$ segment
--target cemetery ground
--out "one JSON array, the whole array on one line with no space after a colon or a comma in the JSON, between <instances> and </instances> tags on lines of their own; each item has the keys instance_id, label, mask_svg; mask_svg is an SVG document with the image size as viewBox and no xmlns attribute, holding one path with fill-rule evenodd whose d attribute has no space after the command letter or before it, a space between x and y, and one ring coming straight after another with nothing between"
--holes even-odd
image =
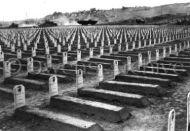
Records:
<instances>
[{"instance_id":1,"label":"cemetery ground","mask_svg":"<svg viewBox=\"0 0 190 131\"><path fill-rule=\"evenodd\" d=\"M173 107L176 111L176 131L184 131L186 128L186 99L187 94L190 90L190 76L182 83L177 83L177 86L173 89L173 93L168 98L167 96L162 98L160 97L156 97L149 98L151 105L145 108L139 108L131 106L126 105L131 112L132 116L129 120L127 120L123 123L117 123L115 124L99 120L95 121L98 123L109 131L163 131L167 131L167 125L168 113ZM1 96L0 105L0 129L3 131L56 131L56 129L59 129L59 126L56 127L52 126L48 120L32 120L26 121L13 118L13 101L9 99L3 98ZM49 97L47 92L41 91L42 92L30 90L26 93L30 98L27 99L27 105L42 106L46 105L49 101ZM60 89L63 90L63 93L76 95L76 87L75 83L59 85ZM95 77L92 76L85 78L85 83L84 81L85 86L89 87L94 85L98 85L96 81L94 81ZM113 79L113 73L105 71L105 79ZM85 118L86 116L79 115L79 117ZM116 104L118 103L113 103ZM77 114L72 114L75 115Z\"/></svg>"},{"instance_id":2,"label":"cemetery ground","mask_svg":"<svg viewBox=\"0 0 190 131\"><path fill-rule=\"evenodd\" d=\"M174 130L167 130L175 124L176 131L184 131L186 128L187 110L187 95L190 90L190 78L189 74L190 68L190 28L187 26L135 26L136 27L119 26L71 27L62 28L49 28L10 30L4 30L0 31L0 113L0 130L7 131L104 131L174 131ZM44 65L39 64L40 70L36 71L37 62L42 62ZM10 58L18 60L17 62L9 62ZM170 112L174 108L177 115ZM176 116L176 124L172 121ZM168 125L168 118L171 120ZM18 74L14 74L18 69ZM168 117L169 111L171 116Z\"/></svg>"}]
</instances>

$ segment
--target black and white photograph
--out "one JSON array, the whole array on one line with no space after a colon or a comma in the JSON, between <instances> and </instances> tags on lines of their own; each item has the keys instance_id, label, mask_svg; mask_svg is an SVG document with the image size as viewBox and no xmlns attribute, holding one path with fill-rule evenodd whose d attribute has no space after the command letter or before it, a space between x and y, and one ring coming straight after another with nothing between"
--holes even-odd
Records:
<instances>
[{"instance_id":1,"label":"black and white photograph","mask_svg":"<svg viewBox=\"0 0 190 131\"><path fill-rule=\"evenodd\" d=\"M190 0L148 0L0 0L1 5L0 12L0 131L190 131Z\"/></svg>"}]
</instances>

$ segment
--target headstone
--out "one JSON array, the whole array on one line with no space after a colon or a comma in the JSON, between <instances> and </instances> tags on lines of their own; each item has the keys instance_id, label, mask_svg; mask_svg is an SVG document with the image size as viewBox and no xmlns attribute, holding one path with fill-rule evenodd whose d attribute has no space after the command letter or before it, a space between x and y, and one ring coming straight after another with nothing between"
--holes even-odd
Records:
<instances>
[{"instance_id":1,"label":"headstone","mask_svg":"<svg viewBox=\"0 0 190 131\"><path fill-rule=\"evenodd\" d=\"M3 75L4 79L10 77L11 75L11 63L9 61L5 61L3 64Z\"/></svg>"},{"instance_id":2,"label":"headstone","mask_svg":"<svg viewBox=\"0 0 190 131\"><path fill-rule=\"evenodd\" d=\"M173 109L169 112L168 119L168 131L175 131L175 110Z\"/></svg>"},{"instance_id":3,"label":"headstone","mask_svg":"<svg viewBox=\"0 0 190 131\"><path fill-rule=\"evenodd\" d=\"M117 42L117 39L114 39L114 44L118 43Z\"/></svg>"},{"instance_id":4,"label":"headstone","mask_svg":"<svg viewBox=\"0 0 190 131\"><path fill-rule=\"evenodd\" d=\"M169 50L168 57L172 52L172 46L169 46Z\"/></svg>"},{"instance_id":5,"label":"headstone","mask_svg":"<svg viewBox=\"0 0 190 131\"><path fill-rule=\"evenodd\" d=\"M99 83L101 80L102 82L104 78L103 73L103 67L100 63L98 66L98 75L97 75Z\"/></svg>"},{"instance_id":6,"label":"headstone","mask_svg":"<svg viewBox=\"0 0 190 131\"><path fill-rule=\"evenodd\" d=\"M122 51L121 50L121 44L118 44L118 52Z\"/></svg>"},{"instance_id":7,"label":"headstone","mask_svg":"<svg viewBox=\"0 0 190 131\"><path fill-rule=\"evenodd\" d=\"M25 96L25 87L22 85L16 85L16 87L15 85L13 89L14 99L14 109L20 108L26 105Z\"/></svg>"},{"instance_id":8,"label":"headstone","mask_svg":"<svg viewBox=\"0 0 190 131\"><path fill-rule=\"evenodd\" d=\"M190 48L190 42L188 40L187 43L187 48Z\"/></svg>"},{"instance_id":9,"label":"headstone","mask_svg":"<svg viewBox=\"0 0 190 131\"><path fill-rule=\"evenodd\" d=\"M138 48L141 48L142 47L141 43L141 39L140 41L139 39Z\"/></svg>"},{"instance_id":10,"label":"headstone","mask_svg":"<svg viewBox=\"0 0 190 131\"><path fill-rule=\"evenodd\" d=\"M20 47L21 45L20 39L17 43L17 46Z\"/></svg>"},{"instance_id":11,"label":"headstone","mask_svg":"<svg viewBox=\"0 0 190 131\"><path fill-rule=\"evenodd\" d=\"M34 43L34 49L38 49L38 44L36 43Z\"/></svg>"},{"instance_id":12,"label":"headstone","mask_svg":"<svg viewBox=\"0 0 190 131\"><path fill-rule=\"evenodd\" d=\"M119 70L118 61L116 60L115 59L113 64L114 72L114 77L120 73Z\"/></svg>"},{"instance_id":13,"label":"headstone","mask_svg":"<svg viewBox=\"0 0 190 131\"><path fill-rule=\"evenodd\" d=\"M58 79L56 75L54 75L50 77L49 80L49 96L51 97L57 95L58 95Z\"/></svg>"},{"instance_id":14,"label":"headstone","mask_svg":"<svg viewBox=\"0 0 190 131\"><path fill-rule=\"evenodd\" d=\"M76 87L79 88L83 87L83 71L80 69L76 71Z\"/></svg>"},{"instance_id":15,"label":"headstone","mask_svg":"<svg viewBox=\"0 0 190 131\"><path fill-rule=\"evenodd\" d=\"M28 40L27 43L28 46L30 46L30 40Z\"/></svg>"},{"instance_id":16,"label":"headstone","mask_svg":"<svg viewBox=\"0 0 190 131\"><path fill-rule=\"evenodd\" d=\"M176 43L175 46L175 50L174 48L176 54L178 52L178 48Z\"/></svg>"},{"instance_id":17,"label":"headstone","mask_svg":"<svg viewBox=\"0 0 190 131\"><path fill-rule=\"evenodd\" d=\"M22 53L21 49L18 49L17 52L17 57L18 59L22 59Z\"/></svg>"},{"instance_id":18,"label":"headstone","mask_svg":"<svg viewBox=\"0 0 190 131\"><path fill-rule=\"evenodd\" d=\"M86 43L86 48L89 48L89 42Z\"/></svg>"},{"instance_id":19,"label":"headstone","mask_svg":"<svg viewBox=\"0 0 190 131\"><path fill-rule=\"evenodd\" d=\"M65 46L65 40L63 38L62 45Z\"/></svg>"},{"instance_id":20,"label":"headstone","mask_svg":"<svg viewBox=\"0 0 190 131\"><path fill-rule=\"evenodd\" d=\"M149 39L149 46L153 45L152 44L152 39Z\"/></svg>"},{"instance_id":21,"label":"headstone","mask_svg":"<svg viewBox=\"0 0 190 131\"><path fill-rule=\"evenodd\" d=\"M126 45L125 51L128 51L129 50L128 45L128 43L126 43L125 47Z\"/></svg>"},{"instance_id":22,"label":"headstone","mask_svg":"<svg viewBox=\"0 0 190 131\"><path fill-rule=\"evenodd\" d=\"M77 61L81 61L81 50L77 50Z\"/></svg>"},{"instance_id":23,"label":"headstone","mask_svg":"<svg viewBox=\"0 0 190 131\"><path fill-rule=\"evenodd\" d=\"M57 46L57 52L60 53L61 53L61 45L59 43Z\"/></svg>"},{"instance_id":24,"label":"headstone","mask_svg":"<svg viewBox=\"0 0 190 131\"><path fill-rule=\"evenodd\" d=\"M68 53L67 52L63 52L62 55L62 64L64 65L68 63Z\"/></svg>"},{"instance_id":25,"label":"headstone","mask_svg":"<svg viewBox=\"0 0 190 131\"><path fill-rule=\"evenodd\" d=\"M80 50L81 48L81 44L79 42L77 45L77 49Z\"/></svg>"},{"instance_id":26,"label":"headstone","mask_svg":"<svg viewBox=\"0 0 190 131\"><path fill-rule=\"evenodd\" d=\"M49 55L50 53L49 47L48 45L45 49L46 53L46 55Z\"/></svg>"},{"instance_id":27,"label":"headstone","mask_svg":"<svg viewBox=\"0 0 190 131\"><path fill-rule=\"evenodd\" d=\"M34 48L32 48L32 57L35 57L36 55L36 49Z\"/></svg>"},{"instance_id":28,"label":"headstone","mask_svg":"<svg viewBox=\"0 0 190 131\"><path fill-rule=\"evenodd\" d=\"M11 45L9 41L7 42L7 46L9 49Z\"/></svg>"},{"instance_id":29,"label":"headstone","mask_svg":"<svg viewBox=\"0 0 190 131\"><path fill-rule=\"evenodd\" d=\"M26 51L27 51L27 44L24 43L23 46L23 50Z\"/></svg>"},{"instance_id":30,"label":"headstone","mask_svg":"<svg viewBox=\"0 0 190 131\"><path fill-rule=\"evenodd\" d=\"M104 53L104 47L102 45L100 48L100 55L103 55Z\"/></svg>"},{"instance_id":31,"label":"headstone","mask_svg":"<svg viewBox=\"0 0 190 131\"><path fill-rule=\"evenodd\" d=\"M156 49L156 61L158 61L160 59L159 54L159 49Z\"/></svg>"},{"instance_id":32,"label":"headstone","mask_svg":"<svg viewBox=\"0 0 190 131\"><path fill-rule=\"evenodd\" d=\"M187 48L187 42L185 41L183 42L183 46L182 50L188 49Z\"/></svg>"},{"instance_id":33,"label":"headstone","mask_svg":"<svg viewBox=\"0 0 190 131\"><path fill-rule=\"evenodd\" d=\"M190 91L187 96L187 122L186 131L189 131L189 128L190 124L189 126L190 122Z\"/></svg>"},{"instance_id":34,"label":"headstone","mask_svg":"<svg viewBox=\"0 0 190 131\"><path fill-rule=\"evenodd\" d=\"M166 56L166 47L164 45L163 50L163 58L167 57Z\"/></svg>"},{"instance_id":35,"label":"headstone","mask_svg":"<svg viewBox=\"0 0 190 131\"><path fill-rule=\"evenodd\" d=\"M131 61L131 57L129 55L127 58L127 71L131 71L132 70Z\"/></svg>"},{"instance_id":36,"label":"headstone","mask_svg":"<svg viewBox=\"0 0 190 131\"><path fill-rule=\"evenodd\" d=\"M71 44L68 44L68 51L71 51Z\"/></svg>"},{"instance_id":37,"label":"headstone","mask_svg":"<svg viewBox=\"0 0 190 131\"><path fill-rule=\"evenodd\" d=\"M154 46L156 43L156 38L154 38Z\"/></svg>"},{"instance_id":38,"label":"headstone","mask_svg":"<svg viewBox=\"0 0 190 131\"><path fill-rule=\"evenodd\" d=\"M111 44L109 47L109 53L112 54L113 52L113 46Z\"/></svg>"},{"instance_id":39,"label":"headstone","mask_svg":"<svg viewBox=\"0 0 190 131\"><path fill-rule=\"evenodd\" d=\"M179 51L182 51L182 43L179 43Z\"/></svg>"},{"instance_id":40,"label":"headstone","mask_svg":"<svg viewBox=\"0 0 190 131\"><path fill-rule=\"evenodd\" d=\"M52 66L52 56L51 55L47 55L46 59L47 61L47 68L51 68Z\"/></svg>"},{"instance_id":41,"label":"headstone","mask_svg":"<svg viewBox=\"0 0 190 131\"><path fill-rule=\"evenodd\" d=\"M94 45L94 47L97 47L97 42L95 40Z\"/></svg>"},{"instance_id":42,"label":"headstone","mask_svg":"<svg viewBox=\"0 0 190 131\"><path fill-rule=\"evenodd\" d=\"M93 58L93 53L94 51L93 50L95 49L91 48L89 49L90 53L89 51L89 57L92 58Z\"/></svg>"},{"instance_id":43,"label":"headstone","mask_svg":"<svg viewBox=\"0 0 190 131\"><path fill-rule=\"evenodd\" d=\"M33 62L33 58L31 57L32 58L27 58L27 72L33 72L34 70Z\"/></svg>"},{"instance_id":44,"label":"headstone","mask_svg":"<svg viewBox=\"0 0 190 131\"><path fill-rule=\"evenodd\" d=\"M135 44L136 45L134 41L132 44L132 50L136 49L135 48Z\"/></svg>"},{"instance_id":45,"label":"headstone","mask_svg":"<svg viewBox=\"0 0 190 131\"><path fill-rule=\"evenodd\" d=\"M11 52L15 52L15 44L11 44Z\"/></svg>"},{"instance_id":46,"label":"headstone","mask_svg":"<svg viewBox=\"0 0 190 131\"><path fill-rule=\"evenodd\" d=\"M152 59L151 55L151 51L148 51L148 63L151 63Z\"/></svg>"},{"instance_id":47,"label":"headstone","mask_svg":"<svg viewBox=\"0 0 190 131\"><path fill-rule=\"evenodd\" d=\"M138 55L138 67L140 70L140 66L141 67L143 63L142 62L142 54L140 52Z\"/></svg>"},{"instance_id":48,"label":"headstone","mask_svg":"<svg viewBox=\"0 0 190 131\"><path fill-rule=\"evenodd\" d=\"M104 41L102 39L101 44L101 46L104 47Z\"/></svg>"},{"instance_id":49,"label":"headstone","mask_svg":"<svg viewBox=\"0 0 190 131\"><path fill-rule=\"evenodd\" d=\"M159 36L158 40L158 44L161 44L161 40Z\"/></svg>"},{"instance_id":50,"label":"headstone","mask_svg":"<svg viewBox=\"0 0 190 131\"><path fill-rule=\"evenodd\" d=\"M146 47L146 39L144 39L144 47Z\"/></svg>"},{"instance_id":51,"label":"headstone","mask_svg":"<svg viewBox=\"0 0 190 131\"><path fill-rule=\"evenodd\" d=\"M0 52L0 62L3 62L4 60L4 52Z\"/></svg>"}]
</instances>

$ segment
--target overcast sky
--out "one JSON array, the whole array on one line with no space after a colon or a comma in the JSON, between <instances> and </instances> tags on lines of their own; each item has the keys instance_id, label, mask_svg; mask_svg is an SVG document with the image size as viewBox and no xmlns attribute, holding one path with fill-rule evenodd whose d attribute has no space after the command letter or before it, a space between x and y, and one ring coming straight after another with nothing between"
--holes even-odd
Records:
<instances>
[{"instance_id":1,"label":"overcast sky","mask_svg":"<svg viewBox=\"0 0 190 131\"><path fill-rule=\"evenodd\" d=\"M132 6L155 6L167 4L176 3L181 3L190 2L190 0L0 0L1 7L0 8L0 21L5 20L3 21L8 21L24 19L29 18L41 18L56 11L65 12L70 12L82 10L87 10L91 8L104 9L119 8L123 6L131 7Z\"/></svg>"}]
</instances>

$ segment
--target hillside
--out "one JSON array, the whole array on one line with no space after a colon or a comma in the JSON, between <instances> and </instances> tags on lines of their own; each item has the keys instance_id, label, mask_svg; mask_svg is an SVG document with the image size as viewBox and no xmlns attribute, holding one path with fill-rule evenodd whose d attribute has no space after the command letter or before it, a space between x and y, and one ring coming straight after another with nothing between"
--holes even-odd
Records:
<instances>
[{"instance_id":1,"label":"hillside","mask_svg":"<svg viewBox=\"0 0 190 131\"><path fill-rule=\"evenodd\" d=\"M166 21L169 23L173 23L173 21L178 21L176 20L184 19L184 16L189 15L190 15L190 3L179 3L177 4L172 4L159 6L153 7L127 7L123 6L122 8L106 10L98 10L94 8L91 9L86 11L82 11L69 13L55 12L52 14L48 15L41 19L33 21L35 23L41 23L46 20L49 20L55 22L59 25L78 25L77 21L80 20L90 20L88 19L97 20L99 25L100 24L117 23L119 23L118 22L126 24L131 23L128 21L132 21L138 19L149 20L150 25L154 20L154 24L156 19L152 20L149 19L153 17L153 18L165 16L171 16L169 17L164 17L165 19L157 23L167 23L162 21ZM16 23L22 23L27 24L32 22L26 21L20 21Z\"/></svg>"}]
</instances>

